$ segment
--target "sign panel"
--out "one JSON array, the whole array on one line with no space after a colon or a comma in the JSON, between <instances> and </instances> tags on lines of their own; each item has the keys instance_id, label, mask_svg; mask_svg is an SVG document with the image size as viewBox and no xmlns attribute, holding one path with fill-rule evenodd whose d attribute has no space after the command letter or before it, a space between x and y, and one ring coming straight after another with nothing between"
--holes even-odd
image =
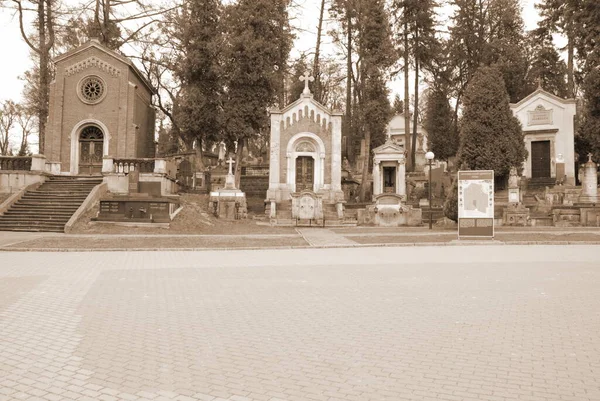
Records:
<instances>
[{"instance_id":1,"label":"sign panel","mask_svg":"<svg viewBox=\"0 0 600 401\"><path fill-rule=\"evenodd\" d=\"M490 170L477 170L475 171L458 171L458 231L459 237L494 237L494 172Z\"/></svg>"}]
</instances>

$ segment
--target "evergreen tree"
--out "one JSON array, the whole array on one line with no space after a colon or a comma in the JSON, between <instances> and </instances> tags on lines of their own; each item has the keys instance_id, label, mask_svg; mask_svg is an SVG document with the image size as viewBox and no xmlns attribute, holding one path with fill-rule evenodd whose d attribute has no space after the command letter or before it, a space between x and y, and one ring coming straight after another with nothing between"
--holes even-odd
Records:
<instances>
[{"instance_id":1,"label":"evergreen tree","mask_svg":"<svg viewBox=\"0 0 600 401\"><path fill-rule=\"evenodd\" d=\"M392 112L397 115L398 114L403 114L404 112L404 101L401 99L399 94L396 94L392 105Z\"/></svg>"},{"instance_id":2,"label":"evergreen tree","mask_svg":"<svg viewBox=\"0 0 600 401\"><path fill-rule=\"evenodd\" d=\"M521 14L522 9L518 0L494 0L489 2L487 23L489 40L485 63L497 67L502 74L511 103L515 103L525 97L526 79L528 68L528 62L525 50L526 44L524 30L524 24Z\"/></svg>"},{"instance_id":3,"label":"evergreen tree","mask_svg":"<svg viewBox=\"0 0 600 401\"><path fill-rule=\"evenodd\" d=\"M458 155L458 164L470 170L494 170L495 176L501 179L507 176L511 167L520 167L527 156L520 123L517 118L513 116L509 106L509 99L499 70L492 67L482 67L476 72L465 93L462 123L460 134L460 143Z\"/></svg>"},{"instance_id":4,"label":"evergreen tree","mask_svg":"<svg viewBox=\"0 0 600 401\"><path fill-rule=\"evenodd\" d=\"M577 20L581 13L581 4L585 2L593 3L593 7L597 7L597 2L593 0L591 2L588 0L541 0L535 4L542 17L538 24L541 27L549 29L550 33L558 33L564 35L567 39L567 43L566 47L567 53L567 97L571 98L575 97L575 62L574 58L575 52L575 44L578 38L585 34L579 25Z\"/></svg>"},{"instance_id":5,"label":"evergreen tree","mask_svg":"<svg viewBox=\"0 0 600 401\"><path fill-rule=\"evenodd\" d=\"M566 65L561 59L553 44L552 37L546 29L539 29L532 32L529 38L531 53L530 70L528 74L528 80L525 95L532 93L540 85L547 91L563 98L567 97L568 92L567 88L566 79L567 70Z\"/></svg>"},{"instance_id":6,"label":"evergreen tree","mask_svg":"<svg viewBox=\"0 0 600 401\"><path fill-rule=\"evenodd\" d=\"M462 104L462 99L467 86L480 65L496 66L501 72L511 101L516 102L525 96L523 89L526 83L527 63L523 21L521 15L521 9L518 0L452 0L455 7L455 13L453 17L454 24L450 29L451 34L449 43L452 65L455 74L453 81L453 95L457 100L455 108L455 125L458 120L458 111Z\"/></svg>"},{"instance_id":7,"label":"evergreen tree","mask_svg":"<svg viewBox=\"0 0 600 401\"><path fill-rule=\"evenodd\" d=\"M357 6L357 53L360 59L359 72L359 78L356 88L358 103L358 113L355 113L359 135L365 139L366 153L367 158L363 166L360 194L361 201L366 200L368 176L370 164L371 148L384 142L386 127L391 116L391 110L388 98L385 75L386 71L394 61L389 20L384 0L359 0Z\"/></svg>"},{"instance_id":8,"label":"evergreen tree","mask_svg":"<svg viewBox=\"0 0 600 401\"><path fill-rule=\"evenodd\" d=\"M179 93L179 105L176 116L181 137L189 149L196 143L196 151L201 154L203 145L210 146L213 142L221 140L222 120L222 96L223 92L221 55L224 42L221 28L219 0L188 0L183 6L178 20L179 24L181 45L183 49L176 74L181 83L181 89Z\"/></svg>"},{"instance_id":9,"label":"evergreen tree","mask_svg":"<svg viewBox=\"0 0 600 401\"><path fill-rule=\"evenodd\" d=\"M429 148L439 160L446 160L456 154L458 146L458 139L452 125L452 111L446 94L447 92L442 86L434 86L430 91L428 98L424 123L424 127L428 135L428 144Z\"/></svg>"},{"instance_id":10,"label":"evergreen tree","mask_svg":"<svg viewBox=\"0 0 600 401\"><path fill-rule=\"evenodd\" d=\"M396 30L402 39L405 76L405 129L408 135L409 122L408 117L408 67L411 62L414 68L414 95L412 140L406 142L410 152L409 163L409 169L414 171L416 159L417 124L420 119L419 112L419 87L421 70L431 70L432 61L439 49L439 44L435 35L435 10L438 6L437 0L395 0L392 4L392 9L396 17Z\"/></svg>"},{"instance_id":11,"label":"evergreen tree","mask_svg":"<svg viewBox=\"0 0 600 401\"><path fill-rule=\"evenodd\" d=\"M240 1L227 7L226 25L228 42L226 62L226 89L224 107L224 114L226 141L231 148L237 142L235 172L237 185L239 185L241 155L247 139L261 134L268 127L268 108L281 103L283 96L283 76L292 42L289 26L287 8L290 0L238 0Z\"/></svg>"},{"instance_id":12,"label":"evergreen tree","mask_svg":"<svg viewBox=\"0 0 600 401\"><path fill-rule=\"evenodd\" d=\"M585 62L582 66L583 79L582 88L584 94L583 103L583 114L578 136L576 138L576 146L582 162L587 160L586 154L591 152L596 162L600 161L600 72L598 68L600 61L600 8L595 0L581 0L581 11L577 19L577 24L581 29L582 34L577 43L577 50L579 55Z\"/></svg>"}]
</instances>

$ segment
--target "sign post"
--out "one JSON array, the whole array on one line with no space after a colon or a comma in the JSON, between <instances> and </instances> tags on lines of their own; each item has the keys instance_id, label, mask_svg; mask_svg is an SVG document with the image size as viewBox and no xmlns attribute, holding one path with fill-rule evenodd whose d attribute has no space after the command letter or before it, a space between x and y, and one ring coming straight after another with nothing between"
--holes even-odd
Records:
<instances>
[{"instance_id":1,"label":"sign post","mask_svg":"<svg viewBox=\"0 0 600 401\"><path fill-rule=\"evenodd\" d=\"M474 171L458 171L458 233L459 239L462 237L494 237L494 172L491 170L478 170Z\"/></svg>"}]
</instances>

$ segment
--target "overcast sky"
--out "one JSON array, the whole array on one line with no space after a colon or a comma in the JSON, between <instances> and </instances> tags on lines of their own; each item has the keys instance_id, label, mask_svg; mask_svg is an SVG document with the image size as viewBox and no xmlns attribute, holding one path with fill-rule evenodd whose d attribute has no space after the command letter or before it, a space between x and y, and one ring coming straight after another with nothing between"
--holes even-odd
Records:
<instances>
[{"instance_id":1,"label":"overcast sky","mask_svg":"<svg viewBox=\"0 0 600 401\"><path fill-rule=\"evenodd\" d=\"M18 19L5 9L0 9L0 34L3 58L0 62L0 100L11 99L19 101L24 83L17 78L30 67L31 63L29 59L29 49L21 37L18 26ZM316 39L316 30L320 0L297 0L299 7L295 9L293 25L302 28L295 43L294 55L302 51L309 52L314 47ZM521 0L523 7L523 16L527 30L535 27L538 19L534 4L537 0ZM390 88L393 93L401 93L401 82L390 82ZM331 46L323 50L328 53L333 53ZM326 43L330 43L330 38L326 35L324 39Z\"/></svg>"}]
</instances>

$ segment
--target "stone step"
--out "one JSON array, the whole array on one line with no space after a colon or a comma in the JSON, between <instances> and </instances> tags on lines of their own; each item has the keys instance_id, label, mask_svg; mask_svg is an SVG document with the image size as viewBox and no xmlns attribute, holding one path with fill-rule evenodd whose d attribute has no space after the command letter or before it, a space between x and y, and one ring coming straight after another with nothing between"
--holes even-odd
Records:
<instances>
[{"instance_id":1,"label":"stone step","mask_svg":"<svg viewBox=\"0 0 600 401\"><path fill-rule=\"evenodd\" d=\"M38 201L26 200L22 200L17 204L24 206L35 206L58 207L62 206L67 207L73 207L78 208L82 202L76 201L62 201L50 200L44 201L40 200Z\"/></svg>"},{"instance_id":2,"label":"stone step","mask_svg":"<svg viewBox=\"0 0 600 401\"><path fill-rule=\"evenodd\" d=\"M14 205L8 210L19 210L40 211L49 211L47 212L56 211L74 211L81 205L63 205L59 204L55 205L49 204L44 204L30 205L18 203ZM51 208L47 207L51 205Z\"/></svg>"},{"instance_id":3,"label":"stone step","mask_svg":"<svg viewBox=\"0 0 600 401\"><path fill-rule=\"evenodd\" d=\"M22 198L0 217L0 230L13 231L64 232L64 227L73 214L81 205L95 186L101 183L103 179L87 177L51 177L35 190L25 193Z\"/></svg>"},{"instance_id":4,"label":"stone step","mask_svg":"<svg viewBox=\"0 0 600 401\"><path fill-rule=\"evenodd\" d=\"M0 225L0 231L23 232L51 232L62 233L64 232L64 228L57 228L35 227L11 227L9 226L5 227L1 227Z\"/></svg>"}]
</instances>

